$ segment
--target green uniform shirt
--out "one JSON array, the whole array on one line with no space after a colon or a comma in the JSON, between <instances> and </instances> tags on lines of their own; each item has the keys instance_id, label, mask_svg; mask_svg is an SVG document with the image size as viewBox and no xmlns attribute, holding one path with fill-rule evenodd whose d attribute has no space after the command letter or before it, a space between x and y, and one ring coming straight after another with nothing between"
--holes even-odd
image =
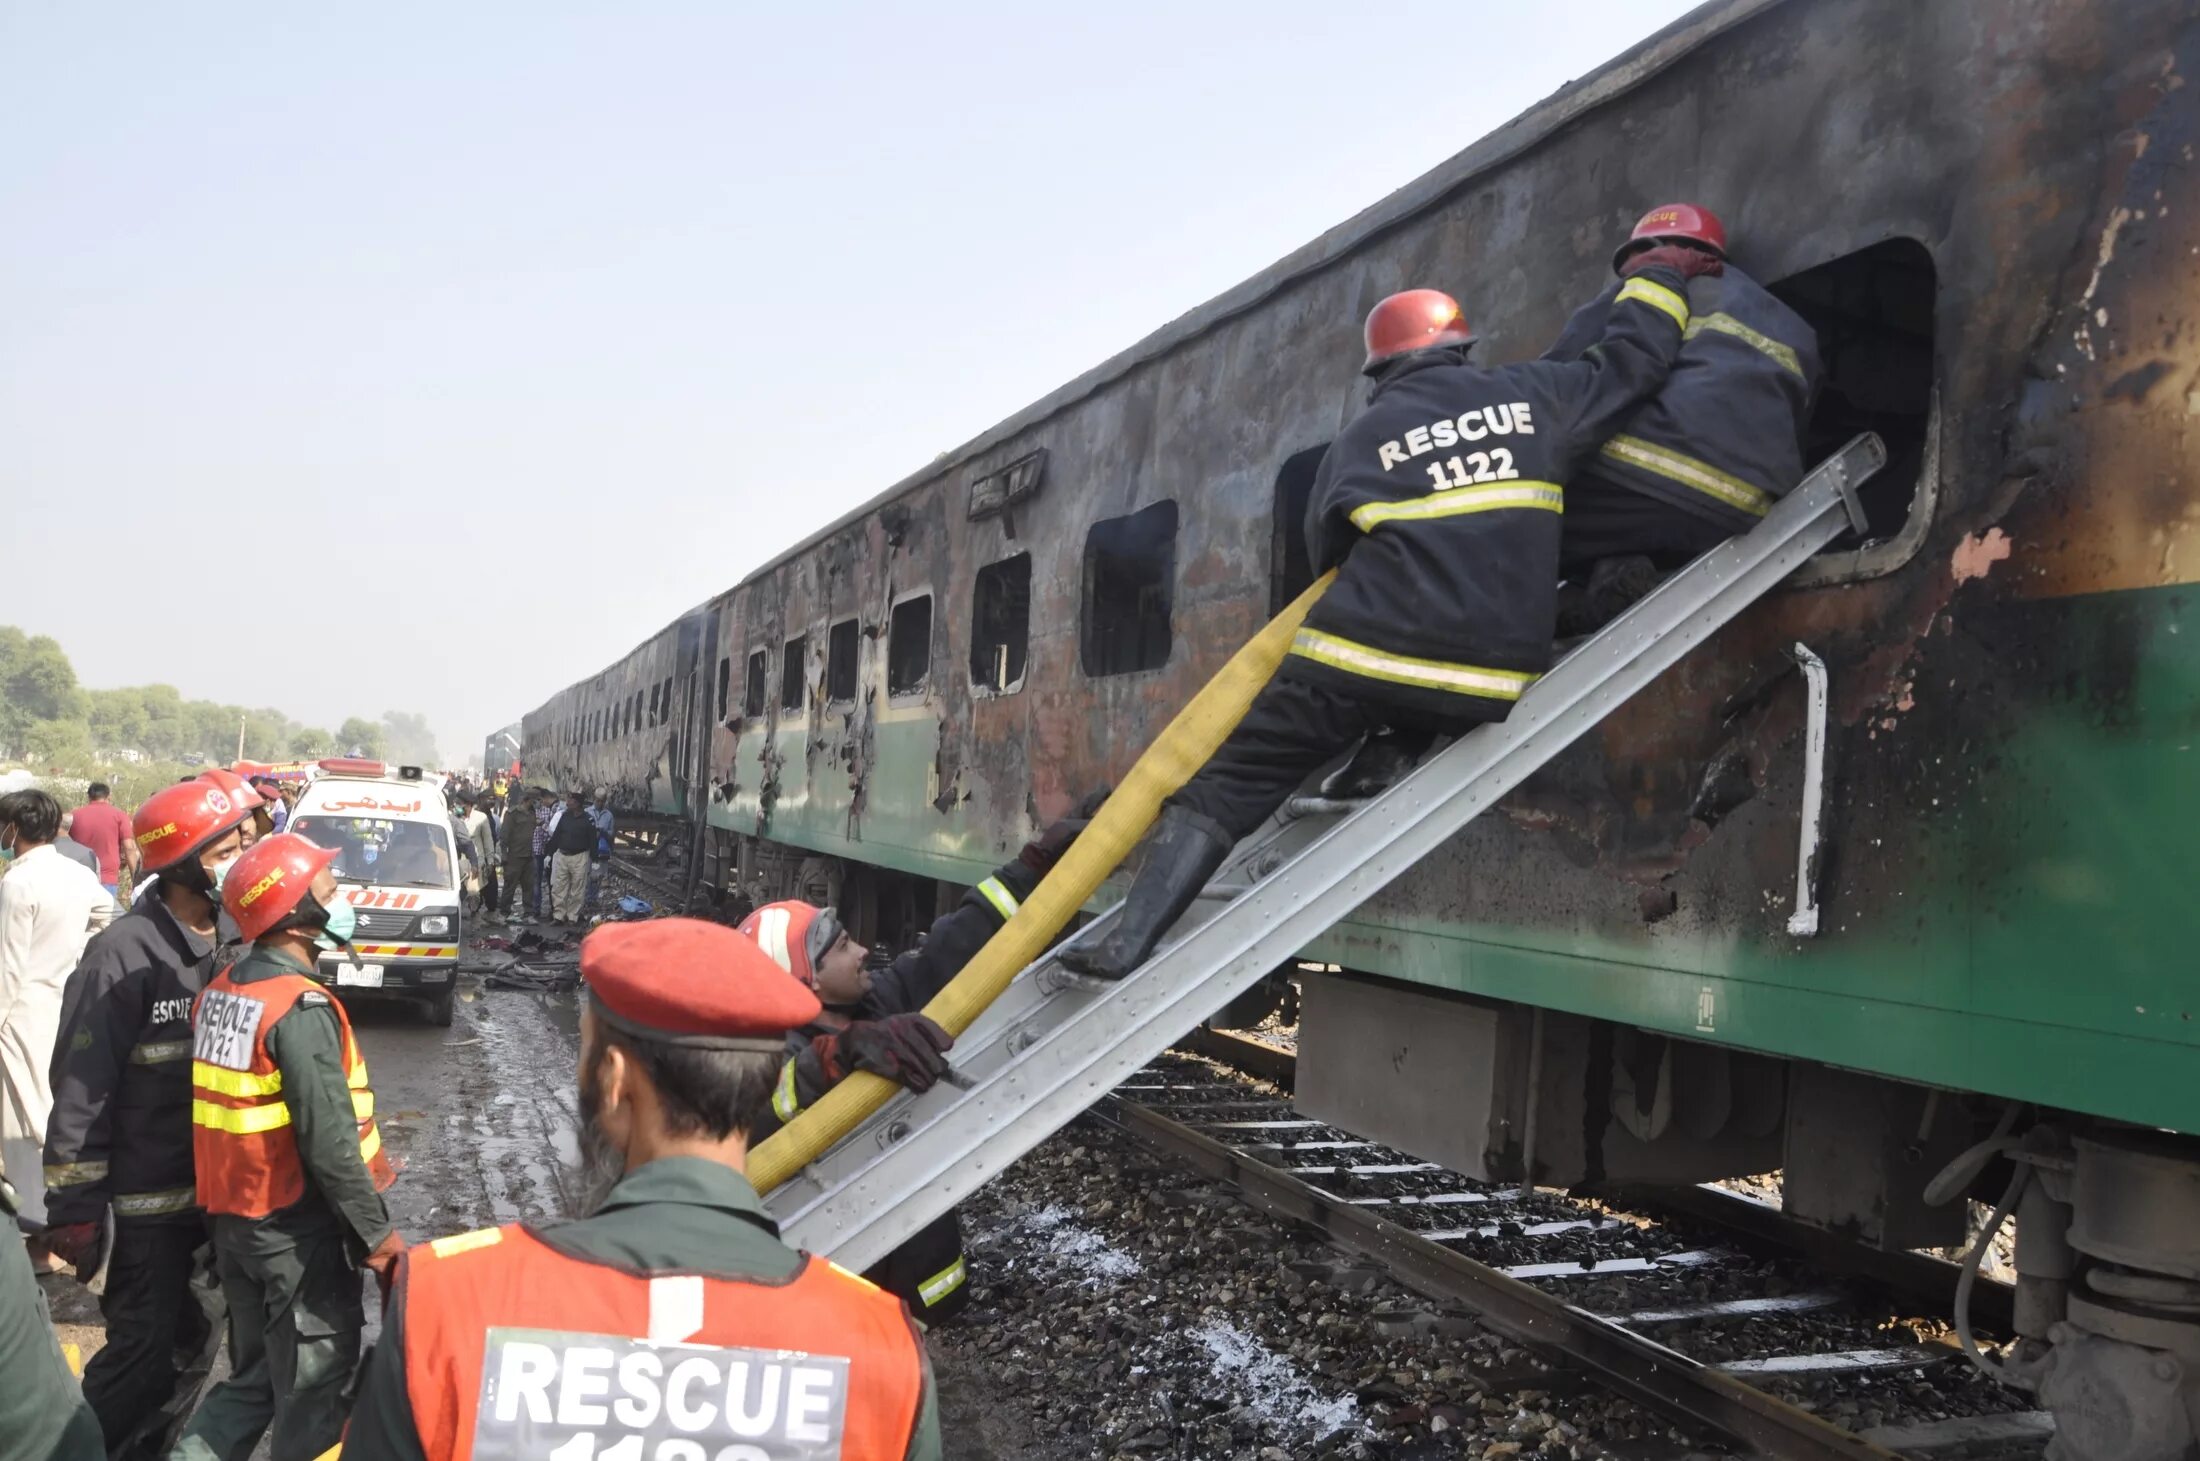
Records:
<instances>
[{"instance_id":1,"label":"green uniform shirt","mask_svg":"<svg viewBox=\"0 0 2200 1461\"><path fill-rule=\"evenodd\" d=\"M316 988L307 992L265 1034L269 1053L283 1076L282 1092L306 1180L306 1192L296 1203L262 1219L217 1214L212 1221L217 1244L235 1253L265 1255L291 1249L300 1235L339 1230L360 1257L378 1245L393 1229L387 1208L360 1153L359 1129L343 1059L341 1028L329 995ZM310 975L311 968L285 952L255 945L228 971L230 982L243 986L291 974Z\"/></svg>"},{"instance_id":2,"label":"green uniform shirt","mask_svg":"<svg viewBox=\"0 0 2200 1461\"><path fill-rule=\"evenodd\" d=\"M582 1220L530 1229L548 1245L570 1257L635 1273L700 1273L721 1279L784 1282L801 1266L804 1257L781 1242L754 1189L740 1172L701 1158L676 1157L658 1160L628 1173L596 1213ZM382 1337L369 1358L344 1447L345 1461L426 1461L405 1382L404 1350L405 1272L402 1267L385 1316ZM919 1413L907 1461L940 1461L942 1454L933 1384L927 1357Z\"/></svg>"},{"instance_id":3,"label":"green uniform shirt","mask_svg":"<svg viewBox=\"0 0 2200 1461\"><path fill-rule=\"evenodd\" d=\"M0 1378L0 1461L102 1461L106 1453L101 1430L60 1350L47 1305L15 1225L16 1208L11 1190L0 1187L0 1256Z\"/></svg>"}]
</instances>

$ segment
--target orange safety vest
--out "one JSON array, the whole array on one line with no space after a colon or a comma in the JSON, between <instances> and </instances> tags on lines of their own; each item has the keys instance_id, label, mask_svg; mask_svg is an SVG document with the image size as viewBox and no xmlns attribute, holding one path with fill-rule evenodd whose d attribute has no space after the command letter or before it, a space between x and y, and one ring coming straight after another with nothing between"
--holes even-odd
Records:
<instances>
[{"instance_id":1,"label":"orange safety vest","mask_svg":"<svg viewBox=\"0 0 2200 1461\"><path fill-rule=\"evenodd\" d=\"M744 1461L900 1461L907 1454L922 1400L924 1360L914 1326L900 1301L826 1260L811 1257L785 1282L632 1273L562 1254L520 1225L440 1239L405 1255L402 1364L419 1439L431 1461L503 1461L552 1456L564 1461L650 1461L657 1457Z\"/></svg>"},{"instance_id":2,"label":"orange safety vest","mask_svg":"<svg viewBox=\"0 0 2200 1461\"><path fill-rule=\"evenodd\" d=\"M296 1202L305 1194L305 1176L283 1091L283 1077L267 1045L267 1034L304 996L320 988L304 975L286 975L239 985L225 968L200 994L193 1005L193 1142L198 1202L208 1212L263 1218ZM395 1181L373 1117L374 1099L365 1065L342 1005L330 1000L341 1031L342 1056L359 1133L360 1153L379 1192Z\"/></svg>"}]
</instances>

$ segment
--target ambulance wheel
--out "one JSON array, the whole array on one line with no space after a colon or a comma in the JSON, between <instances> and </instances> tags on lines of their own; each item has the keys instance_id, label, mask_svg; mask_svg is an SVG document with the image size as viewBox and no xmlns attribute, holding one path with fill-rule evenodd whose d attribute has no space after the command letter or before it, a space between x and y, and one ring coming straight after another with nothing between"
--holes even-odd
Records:
<instances>
[{"instance_id":1,"label":"ambulance wheel","mask_svg":"<svg viewBox=\"0 0 2200 1461\"><path fill-rule=\"evenodd\" d=\"M426 1003L426 1012L432 1025L448 1029L453 1023L455 1011L455 986L447 986Z\"/></svg>"}]
</instances>

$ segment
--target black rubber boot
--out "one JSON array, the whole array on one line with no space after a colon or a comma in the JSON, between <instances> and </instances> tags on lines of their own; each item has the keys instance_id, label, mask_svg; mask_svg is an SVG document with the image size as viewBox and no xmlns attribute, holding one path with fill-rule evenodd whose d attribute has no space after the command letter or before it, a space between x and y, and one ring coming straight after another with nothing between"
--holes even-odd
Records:
<instances>
[{"instance_id":1,"label":"black rubber boot","mask_svg":"<svg viewBox=\"0 0 2200 1461\"><path fill-rule=\"evenodd\" d=\"M1384 729L1368 734L1348 764L1322 781L1320 792L1324 798L1347 800L1368 799L1387 789L1414 768L1435 737L1429 733Z\"/></svg>"},{"instance_id":2,"label":"black rubber boot","mask_svg":"<svg viewBox=\"0 0 2200 1461\"><path fill-rule=\"evenodd\" d=\"M1235 844L1212 819L1175 807L1166 808L1147 848L1145 858L1122 909L1105 939L1071 948L1059 955L1062 965L1078 974L1118 981L1144 963L1162 937L1187 909Z\"/></svg>"}]
</instances>

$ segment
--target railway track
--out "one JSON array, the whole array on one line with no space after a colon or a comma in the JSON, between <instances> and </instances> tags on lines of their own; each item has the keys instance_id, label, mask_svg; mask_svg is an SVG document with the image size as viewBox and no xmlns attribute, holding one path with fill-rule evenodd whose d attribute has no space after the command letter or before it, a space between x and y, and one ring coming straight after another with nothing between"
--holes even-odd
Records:
<instances>
[{"instance_id":1,"label":"railway track","mask_svg":"<svg viewBox=\"0 0 2200 1461\"><path fill-rule=\"evenodd\" d=\"M1866 1255L1787 1221L1769 1206L1692 1190L1672 1204L1609 1202L1479 1183L1297 1114L1279 1087L1291 1076L1291 1052L1224 1032L1202 1031L1189 1042L1205 1059L1169 1055L1114 1092L1106 1119L1265 1212L1318 1228L1332 1244L1382 1269L1433 1304L1390 1319L1401 1334L1466 1313L1572 1374L1620 1393L1692 1430L1759 1454L1812 1461L2037 1457L2050 1437L2044 1418L1968 1367L1941 1322L1954 1284L1954 1266L1913 1255ZM1985 1327L2007 1314L2003 1287L1978 1306ZM1266 1086L1242 1078L1250 1065Z\"/></svg>"}]
</instances>

